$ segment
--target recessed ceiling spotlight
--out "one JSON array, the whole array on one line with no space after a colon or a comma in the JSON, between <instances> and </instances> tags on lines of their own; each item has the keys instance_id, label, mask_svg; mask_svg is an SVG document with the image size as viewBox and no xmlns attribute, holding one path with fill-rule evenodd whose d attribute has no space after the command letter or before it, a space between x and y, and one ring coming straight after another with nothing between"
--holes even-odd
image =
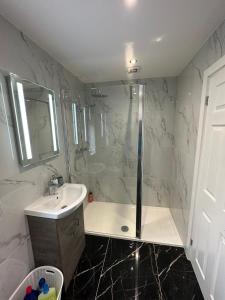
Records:
<instances>
[{"instance_id":1,"label":"recessed ceiling spotlight","mask_svg":"<svg viewBox=\"0 0 225 300\"><path fill-rule=\"evenodd\" d=\"M131 59L129 62L131 63L129 64L135 65L137 63L137 59L135 58Z\"/></svg>"},{"instance_id":2,"label":"recessed ceiling spotlight","mask_svg":"<svg viewBox=\"0 0 225 300\"><path fill-rule=\"evenodd\" d=\"M153 38L153 42L159 43L162 42L163 38L163 36L160 36L156 37L154 40Z\"/></svg>"},{"instance_id":3,"label":"recessed ceiling spotlight","mask_svg":"<svg viewBox=\"0 0 225 300\"><path fill-rule=\"evenodd\" d=\"M131 8L135 7L137 3L137 0L124 0L124 2L126 6L126 7Z\"/></svg>"}]
</instances>

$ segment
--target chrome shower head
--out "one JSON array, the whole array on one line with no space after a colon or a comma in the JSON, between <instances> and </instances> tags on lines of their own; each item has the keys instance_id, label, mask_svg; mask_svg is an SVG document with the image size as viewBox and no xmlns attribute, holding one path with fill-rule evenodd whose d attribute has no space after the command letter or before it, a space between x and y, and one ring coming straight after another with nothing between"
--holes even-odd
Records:
<instances>
[{"instance_id":1,"label":"chrome shower head","mask_svg":"<svg viewBox=\"0 0 225 300\"><path fill-rule=\"evenodd\" d=\"M102 93L100 89L95 88L91 88L92 91L91 96L95 98L105 98L109 96L107 95Z\"/></svg>"}]
</instances>

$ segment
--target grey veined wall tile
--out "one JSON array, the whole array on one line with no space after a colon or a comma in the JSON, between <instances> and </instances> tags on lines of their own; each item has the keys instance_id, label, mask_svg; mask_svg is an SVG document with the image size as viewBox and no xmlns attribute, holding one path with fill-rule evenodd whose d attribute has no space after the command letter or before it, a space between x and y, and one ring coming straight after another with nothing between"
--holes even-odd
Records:
<instances>
[{"instance_id":1,"label":"grey veined wall tile","mask_svg":"<svg viewBox=\"0 0 225 300\"><path fill-rule=\"evenodd\" d=\"M203 74L206 69L224 55L225 55L225 21L213 34L203 46L184 70L178 78L177 87L177 99L175 119L175 175L174 179L175 193L171 200L171 206L174 219L182 239L185 244L186 242L190 209L192 182L193 175L198 126L199 113L203 79Z\"/></svg>"},{"instance_id":2,"label":"grey veined wall tile","mask_svg":"<svg viewBox=\"0 0 225 300\"><path fill-rule=\"evenodd\" d=\"M86 86L86 101L89 106L92 120L89 126L94 126L95 142L96 151L93 155L85 154L79 160L76 156L75 162L72 166L72 172L75 172L74 168L79 169L80 175L89 174L89 189L94 193L96 201L105 201L132 204L136 204L137 158L138 126L138 88L136 85L136 95L130 100L130 87L129 82L112 82L106 83L90 84ZM148 79L137 81L145 85L144 114L144 130L143 134L144 142L144 153L143 162L144 170L143 201L145 205L161 206L165 207L169 206L171 191L172 187L171 182L172 155L174 146L174 122L176 99L176 78L160 78L156 79ZM102 97L92 97L97 93L102 94Z\"/></svg>"},{"instance_id":3,"label":"grey veined wall tile","mask_svg":"<svg viewBox=\"0 0 225 300\"><path fill-rule=\"evenodd\" d=\"M69 92L71 96L80 97L84 94L84 85L45 52L37 46L23 34L1 17L0 18L0 38L1 42L0 61L0 68L6 71L15 73L21 77L41 84L55 91L57 108L58 124L60 147L60 156L42 165L23 172L19 167L15 145L8 95L0 93L0 137L1 141L0 162L0 299L8 299L11 293L17 285L25 276L33 265L32 251L30 245L29 233L23 211L25 206L32 202L46 191L47 182L51 175L56 174L62 174L65 178L66 175L63 134L60 99L63 90Z\"/></svg>"}]
</instances>

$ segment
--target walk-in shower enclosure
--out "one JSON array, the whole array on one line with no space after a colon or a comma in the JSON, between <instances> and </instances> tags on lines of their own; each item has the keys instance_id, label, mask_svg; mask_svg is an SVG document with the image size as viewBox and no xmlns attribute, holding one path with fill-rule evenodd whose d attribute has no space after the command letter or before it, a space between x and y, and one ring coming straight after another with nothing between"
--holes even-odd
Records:
<instances>
[{"instance_id":1,"label":"walk-in shower enclosure","mask_svg":"<svg viewBox=\"0 0 225 300\"><path fill-rule=\"evenodd\" d=\"M164 79L146 80L139 83L115 83L87 84L85 90L85 100L81 103L78 98L69 95L63 100L64 110L65 130L68 158L68 169L71 181L86 183L89 192L93 193L96 209L101 208L97 204L101 203L102 214L104 214L106 219L111 214L111 208L116 207L117 213L124 221L120 229L130 237L141 237L141 212L142 204L146 205L168 207L171 194L171 180L173 136L173 124L175 104L175 79ZM110 233L114 221L117 227L117 219L113 218L106 220L103 230L105 234ZM94 209L92 215L88 218L93 218L93 222L99 222L95 217ZM119 203L119 206L112 206Z\"/></svg>"}]
</instances>

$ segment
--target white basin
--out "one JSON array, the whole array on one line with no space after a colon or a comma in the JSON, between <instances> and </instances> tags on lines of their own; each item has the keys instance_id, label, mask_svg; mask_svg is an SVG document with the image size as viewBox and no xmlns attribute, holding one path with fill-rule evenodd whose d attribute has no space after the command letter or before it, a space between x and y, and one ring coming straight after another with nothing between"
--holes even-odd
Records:
<instances>
[{"instance_id":1,"label":"white basin","mask_svg":"<svg viewBox=\"0 0 225 300\"><path fill-rule=\"evenodd\" d=\"M65 183L62 187L58 188L56 195L52 195L44 196L40 198L25 208L25 215L41 217L53 219L60 219L70 214L78 208L86 197L87 191L86 186L82 184L75 184Z\"/></svg>"}]
</instances>

